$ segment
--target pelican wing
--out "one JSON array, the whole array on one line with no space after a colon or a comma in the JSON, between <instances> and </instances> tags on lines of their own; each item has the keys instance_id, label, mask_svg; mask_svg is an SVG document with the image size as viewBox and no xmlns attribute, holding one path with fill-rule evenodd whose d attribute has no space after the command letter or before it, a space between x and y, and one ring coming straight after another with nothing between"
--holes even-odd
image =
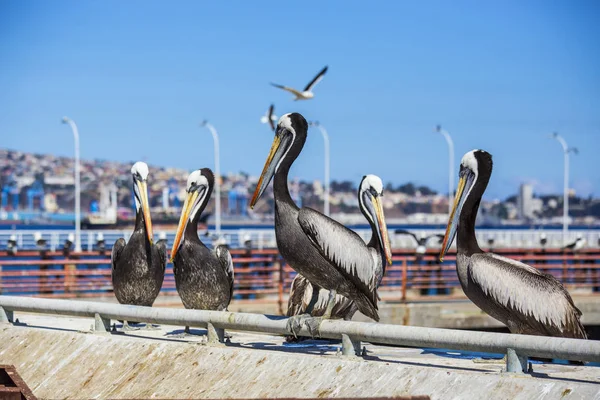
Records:
<instances>
[{"instance_id":1,"label":"pelican wing","mask_svg":"<svg viewBox=\"0 0 600 400\"><path fill-rule=\"evenodd\" d=\"M291 93L292 93L298 97L302 97L302 93L293 88L281 85L275 84L276 83L271 83L272 86L282 89Z\"/></svg>"},{"instance_id":2,"label":"pelican wing","mask_svg":"<svg viewBox=\"0 0 600 400\"><path fill-rule=\"evenodd\" d=\"M118 261L122 252L125 247L126 243L124 238L119 238L115 243L112 248L111 257L111 262L112 270L115 270Z\"/></svg>"},{"instance_id":3,"label":"pelican wing","mask_svg":"<svg viewBox=\"0 0 600 400\"><path fill-rule=\"evenodd\" d=\"M311 91L314 86L319 82L320 82L327 71L328 70L328 66L325 66L313 79L305 88L304 91Z\"/></svg>"},{"instance_id":4,"label":"pelican wing","mask_svg":"<svg viewBox=\"0 0 600 400\"><path fill-rule=\"evenodd\" d=\"M290 317L304 313L310 302L315 287L301 274L297 274L291 285L286 316ZM354 302L344 296L337 294L334 307L332 311L332 318L337 319L342 318L350 320L356 311L357 308ZM319 289L318 298L313 309L312 316L322 316L326 309L329 297L329 292L324 289Z\"/></svg>"},{"instance_id":5,"label":"pelican wing","mask_svg":"<svg viewBox=\"0 0 600 400\"><path fill-rule=\"evenodd\" d=\"M230 296L233 297L234 277L234 268L233 261L231 255L229 251L226 247L222 245L218 247L222 247L221 251L215 252L221 264L224 268L226 272L230 282Z\"/></svg>"},{"instance_id":6,"label":"pelican wing","mask_svg":"<svg viewBox=\"0 0 600 400\"><path fill-rule=\"evenodd\" d=\"M164 272L166 267L167 261L167 251L166 244L164 241L160 241L155 245L158 251L161 258L161 262L163 271Z\"/></svg>"},{"instance_id":7,"label":"pelican wing","mask_svg":"<svg viewBox=\"0 0 600 400\"><path fill-rule=\"evenodd\" d=\"M303 301L308 294L308 300L309 302L312 295L312 286L308 280L304 276L297 274L293 281L290 289L290 293L288 301L288 306L286 316L290 317L293 316L302 314L306 308L308 302Z\"/></svg>"},{"instance_id":8,"label":"pelican wing","mask_svg":"<svg viewBox=\"0 0 600 400\"><path fill-rule=\"evenodd\" d=\"M529 326L533 331L546 331L549 336L554 332L558 332L565 336L580 337L585 337L585 332L579 320L581 313L574 304L570 295L556 278L524 263L491 253L477 253L472 256L469 268L469 275L473 282L478 285L489 299L509 312L518 323Z\"/></svg>"},{"instance_id":9,"label":"pelican wing","mask_svg":"<svg viewBox=\"0 0 600 400\"><path fill-rule=\"evenodd\" d=\"M370 295L375 303L377 298L374 268L375 260L368 247L359 235L332 219L310 208L303 208L299 211L298 218L299 224L312 243L325 258L342 273L350 278L360 290Z\"/></svg>"}]
</instances>

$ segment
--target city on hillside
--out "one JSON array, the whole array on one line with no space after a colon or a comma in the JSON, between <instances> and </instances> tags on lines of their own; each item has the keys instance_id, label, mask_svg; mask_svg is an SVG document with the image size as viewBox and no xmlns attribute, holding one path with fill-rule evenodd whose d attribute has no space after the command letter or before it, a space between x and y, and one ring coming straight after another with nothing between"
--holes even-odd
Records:
<instances>
[{"instance_id":1,"label":"city on hillside","mask_svg":"<svg viewBox=\"0 0 600 400\"><path fill-rule=\"evenodd\" d=\"M73 220L74 196L74 162L73 158L0 149L0 208L0 220L4 223L12 221L40 220L69 222ZM100 160L81 160L81 204L85 227L131 224L133 216L133 200L130 170L132 163ZM525 183L516 189L517 193L505 199L489 199L483 201L478 222L491 226L506 225L558 225L562 223L563 194L539 196L535 194L533 186ZM391 223L442 225L447 222L448 204L447 194L437 192L426 186L409 183L399 185L386 184L383 203L387 220ZM223 175L221 181L221 198L224 223L272 224L274 202L268 192L252 211L247 205L259 178L240 172ZM153 217L156 223L176 224L184 197L188 170L150 165L149 193ZM333 216L347 224L363 224L364 220L358 209L357 182L343 181L332 181L330 187L330 208ZM571 190L569 197L571 223L584 226L596 226L600 224L600 198L580 198ZM325 192L323 182L318 180L309 182L294 178L290 183L290 194L299 205L322 209ZM214 194L206 212L210 215L214 208Z\"/></svg>"}]
</instances>

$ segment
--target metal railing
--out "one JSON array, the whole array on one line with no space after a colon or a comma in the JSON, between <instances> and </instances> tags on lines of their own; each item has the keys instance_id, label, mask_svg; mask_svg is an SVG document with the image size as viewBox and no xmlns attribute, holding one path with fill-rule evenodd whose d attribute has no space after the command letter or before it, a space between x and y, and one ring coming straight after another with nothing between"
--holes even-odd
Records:
<instances>
[{"instance_id":1,"label":"metal railing","mask_svg":"<svg viewBox=\"0 0 600 400\"><path fill-rule=\"evenodd\" d=\"M492 240L495 248L536 248L540 246L541 234L546 235L546 248L559 248L564 245L562 231L556 230L488 229L478 229L476 233L479 242L482 246ZM275 233L273 229L221 229L221 236L231 248L242 248L247 240L251 241L253 248L261 250L276 247ZM102 232L106 244L109 250L117 239L123 237L127 240L131 234L131 228L120 230L90 230L82 231L81 236L82 250L91 251L95 249L97 234ZM36 248L36 242L33 237L35 230L7 230L0 232L0 248L4 247L12 235L16 235L18 248L25 250ZM69 234L73 234L73 230L39 230L46 242L50 251L61 249ZM600 239L600 229L592 230L570 230L567 240L572 242L579 236L586 240L588 247L597 247ZM393 248L406 249L414 249L416 245L414 239L406 235L396 234L391 229L390 240ZM418 236L427 236L444 233L443 229L411 229ZM355 231L364 239L368 240L371 235L370 229L356 229ZM175 231L164 230L169 244L174 242ZM154 233L157 237L161 231L157 228ZM210 237L216 237L214 231L210 231Z\"/></svg>"},{"instance_id":2,"label":"metal railing","mask_svg":"<svg viewBox=\"0 0 600 400\"><path fill-rule=\"evenodd\" d=\"M572 360L600 362L600 342L589 340L483 332L456 330L334 320L325 320L319 326L319 337L333 339L342 339L343 354L361 355L361 340L372 343L405 346L439 348L481 352L507 354L507 372L527 372L527 356ZM219 311L156 308L96 302L33 298L10 296L0 296L0 322L14 322L14 312L27 312L96 318L96 330L105 331L110 327L110 320L114 319L183 326L208 328L209 340L223 340L222 329L228 329L280 335L290 335L287 325L287 318L268 315ZM311 337L311 332L303 326L298 334Z\"/></svg>"},{"instance_id":3,"label":"metal railing","mask_svg":"<svg viewBox=\"0 0 600 400\"><path fill-rule=\"evenodd\" d=\"M113 297L111 277L110 256L106 253L73 253L66 259L61 252L47 252L41 260L39 253L34 251L22 252L16 257L6 258L0 250L0 294L68 298ZM379 290L383 302L400 302L426 299L440 301L465 298L456 273L453 254L449 254L444 263L438 263L435 250L418 256L409 251L393 250L393 265L388 267ZM249 251L232 250L235 272L234 303L274 304L282 315L286 307L289 290L296 272L284 262L276 250ZM513 249L509 250L496 250L496 252L524 262L552 275L562 282L569 291L575 289L590 295L600 295L600 252L591 250L577 254L568 252ZM166 268L161 295L177 296L171 263ZM176 299L172 304L180 304Z\"/></svg>"}]
</instances>

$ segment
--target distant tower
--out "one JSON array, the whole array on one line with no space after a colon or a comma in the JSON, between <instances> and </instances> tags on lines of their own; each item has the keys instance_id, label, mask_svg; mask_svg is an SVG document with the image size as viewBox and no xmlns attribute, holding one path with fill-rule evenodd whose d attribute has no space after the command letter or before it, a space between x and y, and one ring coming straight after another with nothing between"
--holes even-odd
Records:
<instances>
[{"instance_id":1,"label":"distant tower","mask_svg":"<svg viewBox=\"0 0 600 400\"><path fill-rule=\"evenodd\" d=\"M521 184L519 192L518 201L518 212L520 220L530 219L534 218L533 190L533 186L530 184Z\"/></svg>"}]
</instances>

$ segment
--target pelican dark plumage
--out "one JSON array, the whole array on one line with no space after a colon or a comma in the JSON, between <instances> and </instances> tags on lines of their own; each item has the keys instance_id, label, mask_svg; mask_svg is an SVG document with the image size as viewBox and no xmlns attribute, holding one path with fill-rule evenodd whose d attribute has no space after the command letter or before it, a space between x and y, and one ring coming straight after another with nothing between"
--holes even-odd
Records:
<instances>
[{"instance_id":1,"label":"pelican dark plumage","mask_svg":"<svg viewBox=\"0 0 600 400\"><path fill-rule=\"evenodd\" d=\"M195 171L190 174L187 181L187 192L171 254L177 291L185 307L192 309L215 310L221 311L226 310L232 298L234 278L233 262L230 253L225 245L217 245L214 250L208 249L198 237L197 227L200 216L209 201L214 185L214 176L211 170L207 168Z\"/></svg>"},{"instance_id":2,"label":"pelican dark plumage","mask_svg":"<svg viewBox=\"0 0 600 400\"><path fill-rule=\"evenodd\" d=\"M167 253L165 245L160 243L154 244L149 207L147 186L148 168L144 162L137 162L132 167L133 187L136 209L135 229L126 245L124 238L118 239L113 247L111 256L112 272L112 281L115 295L119 303L143 306L152 306L162 286L167 258ZM125 321L124 328L128 328Z\"/></svg>"},{"instance_id":3,"label":"pelican dark plumage","mask_svg":"<svg viewBox=\"0 0 600 400\"><path fill-rule=\"evenodd\" d=\"M375 191L366 191L358 201L367 202L363 206L372 208L370 215L376 216L374 223L378 224L383 248L378 252L368 247L360 237L354 232L326 216L310 208L298 208L291 198L287 184L289 170L293 162L301 152L307 136L308 125L303 116L297 113L283 115L279 120L274 141L252 199L250 206L254 206L270 182L274 177L275 219L275 226L277 245L280 253L289 265L313 284L330 291L327 309L322 318L329 318L333 308L335 296L338 293L356 302L358 309L365 315L375 320L379 320L377 309L377 281L373 266L374 257L386 258L391 263L391 254L380 197ZM305 312L310 314L317 299L315 294ZM291 329L294 334L296 322L292 322Z\"/></svg>"},{"instance_id":4,"label":"pelican dark plumage","mask_svg":"<svg viewBox=\"0 0 600 400\"><path fill-rule=\"evenodd\" d=\"M388 235L383 234L377 221L376 208L373 204L373 199L383 195L383 184L380 178L374 175L365 175L361 181L358 192L359 208L368 221L372 231L371 238L367 246L373 254L373 263L368 267L372 267L378 287L383 277L387 264L387 258L382 251L386 246L382 239ZM304 313L310 302L315 286L299 273L293 280L290 290L290 296L288 302L287 316L290 317ZM331 315L331 319L338 319L351 320L357 309L356 303L337 293ZM314 306L312 316L321 316L325 314L327 306L328 294L326 290L318 288L318 298Z\"/></svg>"},{"instance_id":5,"label":"pelican dark plumage","mask_svg":"<svg viewBox=\"0 0 600 400\"><path fill-rule=\"evenodd\" d=\"M467 297L488 314L506 325L512 333L575 338L586 338L585 330L580 321L581 312L574 304L570 295L560 282L552 276L523 263L491 253L485 253L480 249L475 236L475 220L481 199L489 181L492 170L492 156L483 150L474 150L464 155L461 162L458 187L453 208L442 246L441 261L457 235L457 271L460 283Z\"/></svg>"}]
</instances>

